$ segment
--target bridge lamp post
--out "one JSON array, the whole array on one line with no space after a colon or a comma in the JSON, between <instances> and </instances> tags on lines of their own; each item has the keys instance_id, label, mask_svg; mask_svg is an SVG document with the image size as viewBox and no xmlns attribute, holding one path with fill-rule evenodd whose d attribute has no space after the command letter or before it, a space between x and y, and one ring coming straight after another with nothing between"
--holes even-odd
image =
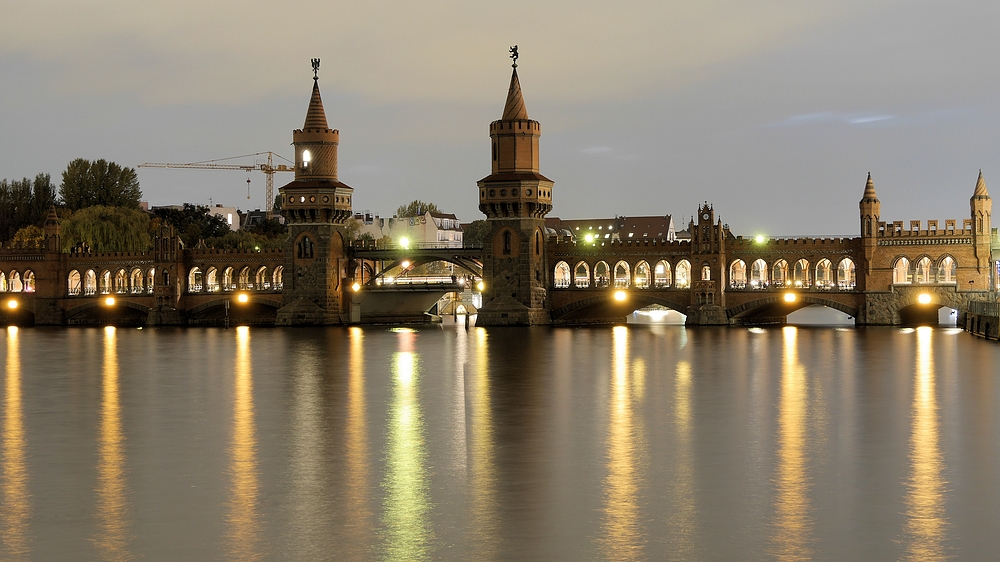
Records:
<instances>
[{"instance_id":1,"label":"bridge lamp post","mask_svg":"<svg viewBox=\"0 0 1000 562\"><path fill-rule=\"evenodd\" d=\"M476 284L476 289L481 293L484 291L485 287L485 286L484 282L481 281Z\"/></svg>"},{"instance_id":2,"label":"bridge lamp post","mask_svg":"<svg viewBox=\"0 0 1000 562\"><path fill-rule=\"evenodd\" d=\"M765 242L765 238L763 235L757 234L754 240L758 244L762 244Z\"/></svg>"},{"instance_id":3,"label":"bridge lamp post","mask_svg":"<svg viewBox=\"0 0 1000 562\"><path fill-rule=\"evenodd\" d=\"M924 305L930 304L932 299L931 300L931 295L927 293L921 293L918 297L918 303Z\"/></svg>"},{"instance_id":4,"label":"bridge lamp post","mask_svg":"<svg viewBox=\"0 0 1000 562\"><path fill-rule=\"evenodd\" d=\"M617 290L614 294L614 299L619 302L623 302L625 301L627 297L627 293L623 290Z\"/></svg>"},{"instance_id":5,"label":"bridge lamp post","mask_svg":"<svg viewBox=\"0 0 1000 562\"><path fill-rule=\"evenodd\" d=\"M796 302L798 296L794 293L786 293L783 298L786 303L792 303Z\"/></svg>"},{"instance_id":6,"label":"bridge lamp post","mask_svg":"<svg viewBox=\"0 0 1000 562\"><path fill-rule=\"evenodd\" d=\"M409 247L410 242L408 238L406 237L402 237L399 241L400 246L404 249L408 249Z\"/></svg>"},{"instance_id":7,"label":"bridge lamp post","mask_svg":"<svg viewBox=\"0 0 1000 562\"><path fill-rule=\"evenodd\" d=\"M356 293L360 291L361 287L362 286L358 283L356 282L352 284L352 291Z\"/></svg>"},{"instance_id":8,"label":"bridge lamp post","mask_svg":"<svg viewBox=\"0 0 1000 562\"><path fill-rule=\"evenodd\" d=\"M593 244L595 239L593 234L587 234L585 237L585 242L589 244Z\"/></svg>"},{"instance_id":9,"label":"bridge lamp post","mask_svg":"<svg viewBox=\"0 0 1000 562\"><path fill-rule=\"evenodd\" d=\"M240 293L236 295L236 299L238 303L245 304L249 302L249 295L246 293Z\"/></svg>"},{"instance_id":10,"label":"bridge lamp post","mask_svg":"<svg viewBox=\"0 0 1000 562\"><path fill-rule=\"evenodd\" d=\"M109 296L104 299L104 304L109 307L114 306L116 302L115 298L111 296Z\"/></svg>"},{"instance_id":11,"label":"bridge lamp post","mask_svg":"<svg viewBox=\"0 0 1000 562\"><path fill-rule=\"evenodd\" d=\"M7 301L7 308L13 310L17 309L19 305L18 301L14 299L11 299Z\"/></svg>"}]
</instances>

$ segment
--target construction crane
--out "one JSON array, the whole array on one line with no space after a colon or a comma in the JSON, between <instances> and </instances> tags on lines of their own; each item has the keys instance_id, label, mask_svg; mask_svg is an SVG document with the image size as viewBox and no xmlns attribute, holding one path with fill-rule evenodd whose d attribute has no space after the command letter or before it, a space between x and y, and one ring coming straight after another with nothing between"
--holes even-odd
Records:
<instances>
[{"instance_id":1,"label":"construction crane","mask_svg":"<svg viewBox=\"0 0 1000 562\"><path fill-rule=\"evenodd\" d=\"M276 156L287 161L288 160L272 152L268 151L234 157L189 163L143 163L137 167L164 168L200 169L225 170L239 170L248 171L259 170L264 172L266 180L265 202L267 217L272 218L274 214L273 208L274 202L273 176L275 172L295 172L294 167L283 164L274 165L272 158ZM260 156L267 154L267 163L241 164L227 164L219 163L231 160Z\"/></svg>"}]
</instances>

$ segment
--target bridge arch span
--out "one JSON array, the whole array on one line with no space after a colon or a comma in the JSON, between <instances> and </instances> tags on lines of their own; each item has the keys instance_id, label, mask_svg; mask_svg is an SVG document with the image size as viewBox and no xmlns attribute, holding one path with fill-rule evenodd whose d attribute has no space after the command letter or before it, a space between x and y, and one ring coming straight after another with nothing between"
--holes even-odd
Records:
<instances>
[{"instance_id":1,"label":"bridge arch span","mask_svg":"<svg viewBox=\"0 0 1000 562\"><path fill-rule=\"evenodd\" d=\"M683 314L687 313L688 303L680 303L664 295L653 292L647 292L629 291L626 301L621 302L614 299L615 291L604 291L595 292L554 309L551 316L555 322L574 320L585 320L589 318L596 320L614 317L621 317L641 308L656 304Z\"/></svg>"},{"instance_id":2,"label":"bridge arch span","mask_svg":"<svg viewBox=\"0 0 1000 562\"><path fill-rule=\"evenodd\" d=\"M753 313L772 308L780 307L785 316L790 313L810 305L821 305L844 313L856 319L858 315L858 308L821 296L809 294L798 294L795 302L789 303L784 301L784 295L780 294L753 300L731 308L726 311L729 319L753 315Z\"/></svg>"},{"instance_id":3,"label":"bridge arch span","mask_svg":"<svg viewBox=\"0 0 1000 562\"><path fill-rule=\"evenodd\" d=\"M226 302L232 302L232 296L226 296L204 302L192 308L188 312L189 316L193 317L197 317L212 309L225 307ZM247 304L256 304L272 308L276 310L282 306L281 302L273 299L250 293L246 293L248 298ZM234 304L230 307L237 305Z\"/></svg>"}]
</instances>

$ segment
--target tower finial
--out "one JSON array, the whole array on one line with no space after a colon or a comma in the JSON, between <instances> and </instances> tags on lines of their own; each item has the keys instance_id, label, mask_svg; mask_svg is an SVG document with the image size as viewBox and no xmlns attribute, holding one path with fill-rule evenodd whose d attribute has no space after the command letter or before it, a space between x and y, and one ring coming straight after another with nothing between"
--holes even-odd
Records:
<instances>
[{"instance_id":1,"label":"tower finial","mask_svg":"<svg viewBox=\"0 0 1000 562\"><path fill-rule=\"evenodd\" d=\"M312 60L311 58L312 68L314 72L314 81L318 81L318 72L320 65L320 59L318 58L313 58Z\"/></svg>"},{"instance_id":2,"label":"tower finial","mask_svg":"<svg viewBox=\"0 0 1000 562\"><path fill-rule=\"evenodd\" d=\"M513 61L512 67L516 69L517 65L516 62L518 58L518 46L514 45L509 48L510 57Z\"/></svg>"}]
</instances>

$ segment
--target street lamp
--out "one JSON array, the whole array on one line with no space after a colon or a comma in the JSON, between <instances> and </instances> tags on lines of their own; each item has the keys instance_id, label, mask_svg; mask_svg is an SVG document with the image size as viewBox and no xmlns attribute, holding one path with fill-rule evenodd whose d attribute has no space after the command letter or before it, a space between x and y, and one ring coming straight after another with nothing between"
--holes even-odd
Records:
<instances>
[{"instance_id":1,"label":"street lamp","mask_svg":"<svg viewBox=\"0 0 1000 562\"><path fill-rule=\"evenodd\" d=\"M794 293L786 293L784 296L784 301L788 303L792 303L796 302L798 296Z\"/></svg>"},{"instance_id":2,"label":"street lamp","mask_svg":"<svg viewBox=\"0 0 1000 562\"><path fill-rule=\"evenodd\" d=\"M17 309L19 305L18 301L14 299L11 299L7 301L7 307L10 309Z\"/></svg>"},{"instance_id":3,"label":"street lamp","mask_svg":"<svg viewBox=\"0 0 1000 562\"><path fill-rule=\"evenodd\" d=\"M114 297L110 296L109 296L105 298L104 303L107 306L114 306L116 301Z\"/></svg>"},{"instance_id":4,"label":"street lamp","mask_svg":"<svg viewBox=\"0 0 1000 562\"><path fill-rule=\"evenodd\" d=\"M627 295L625 291L621 290L617 290L614 294L614 299L617 301L622 302L626 300Z\"/></svg>"},{"instance_id":5,"label":"street lamp","mask_svg":"<svg viewBox=\"0 0 1000 562\"><path fill-rule=\"evenodd\" d=\"M922 293L918 296L918 300L917 298L919 304L923 304L925 305L930 303L932 299L931 300L931 295L927 293Z\"/></svg>"}]
</instances>

